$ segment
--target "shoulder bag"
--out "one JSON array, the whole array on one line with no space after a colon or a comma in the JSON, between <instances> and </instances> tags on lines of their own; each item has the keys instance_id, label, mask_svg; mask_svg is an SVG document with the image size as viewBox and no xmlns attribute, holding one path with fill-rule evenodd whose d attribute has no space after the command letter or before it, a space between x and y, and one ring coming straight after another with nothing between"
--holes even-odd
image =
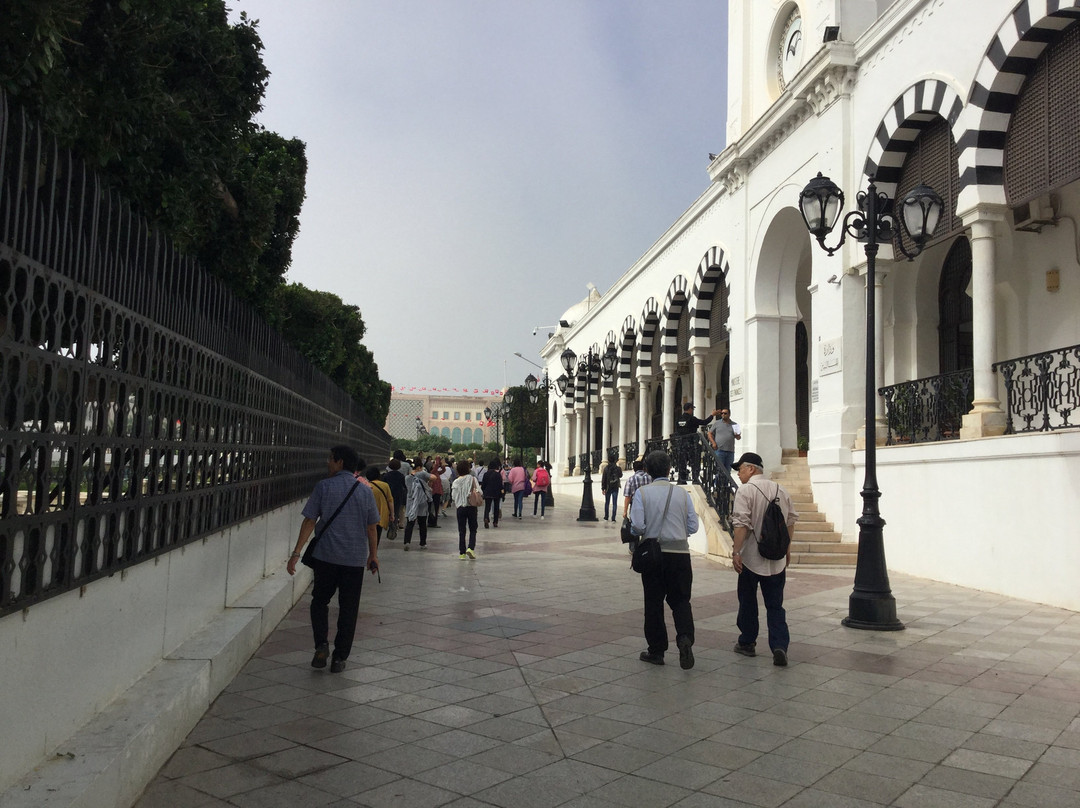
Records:
<instances>
[{"instance_id":1,"label":"shoulder bag","mask_svg":"<svg viewBox=\"0 0 1080 808\"><path fill-rule=\"evenodd\" d=\"M484 505L484 496L479 485L473 477L472 488L467 498L468 506L478 507Z\"/></svg>"},{"instance_id":2,"label":"shoulder bag","mask_svg":"<svg viewBox=\"0 0 1080 808\"><path fill-rule=\"evenodd\" d=\"M660 572L661 566L661 549L658 536L640 539L634 548L631 560L631 568L640 574ZM669 491L666 499L664 511L659 523L659 527L662 531L665 522L674 488L674 484L669 484Z\"/></svg>"},{"instance_id":3,"label":"shoulder bag","mask_svg":"<svg viewBox=\"0 0 1080 808\"><path fill-rule=\"evenodd\" d=\"M360 483L358 479L346 495L337 508L325 523L321 524L319 529L308 543L301 558L301 563L309 567L314 567L313 552L320 538L339 513Z\"/></svg>"}]
</instances>

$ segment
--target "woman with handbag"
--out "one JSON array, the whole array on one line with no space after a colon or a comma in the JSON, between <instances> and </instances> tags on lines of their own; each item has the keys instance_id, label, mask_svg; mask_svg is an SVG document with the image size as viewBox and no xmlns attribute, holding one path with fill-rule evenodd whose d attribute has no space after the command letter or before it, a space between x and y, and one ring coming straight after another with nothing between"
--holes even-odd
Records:
<instances>
[{"instance_id":1,"label":"woman with handbag","mask_svg":"<svg viewBox=\"0 0 1080 808\"><path fill-rule=\"evenodd\" d=\"M526 486L529 480L529 476L520 457L515 457L513 461L513 466L508 473L507 478L510 484L511 490L514 500L514 517L521 520L523 513L523 505Z\"/></svg>"},{"instance_id":2,"label":"woman with handbag","mask_svg":"<svg viewBox=\"0 0 1080 808\"><path fill-rule=\"evenodd\" d=\"M476 560L477 509L478 505L485 500L479 484L470 472L470 465L468 461L462 460L457 463L456 470L458 475L451 487L451 496L456 508L459 536L459 547L460 559ZM469 532L468 545L466 545L466 526Z\"/></svg>"},{"instance_id":3,"label":"woman with handbag","mask_svg":"<svg viewBox=\"0 0 1080 808\"><path fill-rule=\"evenodd\" d=\"M406 479L408 498L406 506L406 525L403 542L405 552L409 550L414 527L418 525L421 549L426 549L427 545L428 512L431 505L432 496L427 480L430 476L418 458L411 473Z\"/></svg>"}]
</instances>

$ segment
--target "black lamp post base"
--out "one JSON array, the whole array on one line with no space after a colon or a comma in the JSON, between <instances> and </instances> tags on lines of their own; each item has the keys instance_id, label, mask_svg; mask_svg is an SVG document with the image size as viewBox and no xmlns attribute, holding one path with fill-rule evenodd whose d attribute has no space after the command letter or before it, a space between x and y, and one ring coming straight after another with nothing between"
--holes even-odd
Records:
<instances>
[{"instance_id":1,"label":"black lamp post base","mask_svg":"<svg viewBox=\"0 0 1080 808\"><path fill-rule=\"evenodd\" d=\"M583 483L583 493L582 500L577 521L582 522L595 522L599 521L597 517L593 501L591 476L587 474Z\"/></svg>"},{"instance_id":2,"label":"black lamp post base","mask_svg":"<svg viewBox=\"0 0 1080 808\"><path fill-rule=\"evenodd\" d=\"M895 631L904 630L905 626L897 618L895 598L890 594L864 593L852 593L849 597L849 615L841 621L843 626L855 629L885 631Z\"/></svg>"}]
</instances>

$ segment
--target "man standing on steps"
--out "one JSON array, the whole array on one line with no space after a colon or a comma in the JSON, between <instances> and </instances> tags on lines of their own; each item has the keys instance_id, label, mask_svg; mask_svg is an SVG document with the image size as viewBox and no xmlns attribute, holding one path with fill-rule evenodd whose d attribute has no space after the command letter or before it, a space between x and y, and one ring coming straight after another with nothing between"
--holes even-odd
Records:
<instances>
[{"instance_id":1,"label":"man standing on steps","mask_svg":"<svg viewBox=\"0 0 1080 808\"><path fill-rule=\"evenodd\" d=\"M683 412L675 421L674 435L676 439L672 454L675 458L678 471L677 475L679 484L686 484L687 472L689 468L692 482L701 482L698 478L698 472L700 465L700 453L690 437L696 434L701 427L709 425L720 410L713 410L708 418L700 419L693 415L693 402L686 402L683 406Z\"/></svg>"},{"instance_id":2,"label":"man standing on steps","mask_svg":"<svg viewBox=\"0 0 1080 808\"><path fill-rule=\"evenodd\" d=\"M741 440L741 428L737 423L731 420L730 408L721 408L719 412L719 419L712 424L707 433L708 439L716 455L718 476L723 475L729 478L734 458L735 441Z\"/></svg>"},{"instance_id":3,"label":"man standing on steps","mask_svg":"<svg viewBox=\"0 0 1080 808\"><path fill-rule=\"evenodd\" d=\"M786 491L778 484L764 480L762 459L757 453L745 452L733 466L742 484L735 496L732 519L735 528L732 557L733 567L739 576L737 586L738 608L737 625L741 633L733 651L744 656L756 657L756 641L759 631L757 592L759 584L766 610L768 638L774 665L786 666L790 638L783 602L787 566L790 562L790 548L786 558L775 560L763 558L758 551L757 541L766 509L771 501L778 498L788 531L792 536L798 516Z\"/></svg>"}]
</instances>

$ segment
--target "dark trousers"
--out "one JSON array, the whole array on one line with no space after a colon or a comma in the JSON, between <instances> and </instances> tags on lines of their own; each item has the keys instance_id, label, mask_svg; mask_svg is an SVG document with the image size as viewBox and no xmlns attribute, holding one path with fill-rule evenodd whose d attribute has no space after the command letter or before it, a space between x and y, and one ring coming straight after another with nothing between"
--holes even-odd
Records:
<instances>
[{"instance_id":1,"label":"dark trousers","mask_svg":"<svg viewBox=\"0 0 1080 808\"><path fill-rule=\"evenodd\" d=\"M329 620L329 604L336 591L338 599L338 616L333 655L337 659L347 659L350 654L355 632L364 573L364 568L334 564L315 559L314 582L310 607L310 617L316 647L328 642Z\"/></svg>"},{"instance_id":2,"label":"dark trousers","mask_svg":"<svg viewBox=\"0 0 1080 808\"><path fill-rule=\"evenodd\" d=\"M692 609L690 604L692 581L691 557L688 553L665 553L661 553L661 568L658 572L641 574L644 596L644 632L650 653L663 655L669 646L664 610L665 598L671 610L677 637L686 636L693 645L695 635Z\"/></svg>"},{"instance_id":3,"label":"dark trousers","mask_svg":"<svg viewBox=\"0 0 1080 808\"><path fill-rule=\"evenodd\" d=\"M489 513L493 512L493 522L496 526L499 520L501 507L499 498L485 498L484 520L487 525L489 518Z\"/></svg>"},{"instance_id":4,"label":"dark trousers","mask_svg":"<svg viewBox=\"0 0 1080 808\"><path fill-rule=\"evenodd\" d=\"M790 639L783 602L784 589L786 578L786 569L778 574L771 576L761 576L744 567L738 578L737 591L738 605L737 625L740 631L739 642L746 645L755 643L759 632L759 617L757 597L757 589L759 585L766 610L766 618L770 650L782 649L787 651Z\"/></svg>"},{"instance_id":5,"label":"dark trousers","mask_svg":"<svg viewBox=\"0 0 1080 808\"><path fill-rule=\"evenodd\" d=\"M477 516L477 506L466 506L456 508L459 537L459 554L464 554L466 550L466 527L468 527L469 535L467 548L475 550L478 525Z\"/></svg>"},{"instance_id":6,"label":"dark trousers","mask_svg":"<svg viewBox=\"0 0 1080 808\"><path fill-rule=\"evenodd\" d=\"M534 507L533 514L536 515L538 506L540 515L543 516L545 512L546 503L544 498L546 491L536 491L534 495Z\"/></svg>"},{"instance_id":7,"label":"dark trousers","mask_svg":"<svg viewBox=\"0 0 1080 808\"><path fill-rule=\"evenodd\" d=\"M433 498L428 507L427 526L432 527L438 527L437 523L442 494L433 493Z\"/></svg>"},{"instance_id":8,"label":"dark trousers","mask_svg":"<svg viewBox=\"0 0 1080 808\"><path fill-rule=\"evenodd\" d=\"M616 521L620 497L620 493L618 487L614 487L606 492L604 500L604 520L610 519L612 521ZM610 518L609 515L609 505L610 507Z\"/></svg>"},{"instance_id":9,"label":"dark trousers","mask_svg":"<svg viewBox=\"0 0 1080 808\"><path fill-rule=\"evenodd\" d=\"M403 542L407 545L411 543L414 526L418 526L419 530L420 545L425 546L427 542L427 533L428 523L425 516L421 516L417 519L407 521Z\"/></svg>"}]
</instances>

